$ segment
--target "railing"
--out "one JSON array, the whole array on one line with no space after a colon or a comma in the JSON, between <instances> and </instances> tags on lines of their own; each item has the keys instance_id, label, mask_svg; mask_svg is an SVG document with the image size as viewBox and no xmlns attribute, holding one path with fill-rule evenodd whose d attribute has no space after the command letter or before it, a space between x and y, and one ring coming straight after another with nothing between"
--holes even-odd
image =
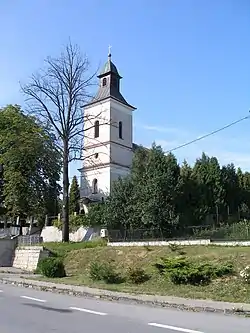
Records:
<instances>
[{"instance_id":1,"label":"railing","mask_svg":"<svg viewBox=\"0 0 250 333\"><path fill-rule=\"evenodd\" d=\"M160 241L178 239L200 239L201 237L196 236L196 237L187 233L186 237L183 233L177 232L173 233L169 231L165 230L157 229L136 229L134 230L128 229L126 230L108 230L108 234L110 242L120 242L143 241Z\"/></svg>"},{"instance_id":2,"label":"railing","mask_svg":"<svg viewBox=\"0 0 250 333\"><path fill-rule=\"evenodd\" d=\"M39 235L21 235L23 236L18 236L18 246L22 246L33 245L41 244L43 241L42 237Z\"/></svg>"},{"instance_id":3,"label":"railing","mask_svg":"<svg viewBox=\"0 0 250 333\"><path fill-rule=\"evenodd\" d=\"M196 226L190 226L182 228L174 226L170 230L152 229L128 229L112 230L108 230L109 238L111 242L120 242L143 241L152 241L185 240L190 240L209 239L213 241L220 240L229 240L233 241L242 240L250 240L250 221L243 221L237 223L231 224L227 224L216 227L206 225Z\"/></svg>"}]
</instances>

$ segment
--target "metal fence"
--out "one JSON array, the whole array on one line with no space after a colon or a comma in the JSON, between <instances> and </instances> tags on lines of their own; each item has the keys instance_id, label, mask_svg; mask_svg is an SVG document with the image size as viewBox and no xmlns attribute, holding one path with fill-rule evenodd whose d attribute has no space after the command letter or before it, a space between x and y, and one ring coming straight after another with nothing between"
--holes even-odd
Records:
<instances>
[{"instance_id":1,"label":"metal fence","mask_svg":"<svg viewBox=\"0 0 250 333\"><path fill-rule=\"evenodd\" d=\"M250 222L247 221L243 222L239 222L231 225L227 224L216 227L204 225L200 226L189 226L185 228L173 228L172 230L150 229L132 229L108 230L109 240L113 242L120 242L143 241L158 241L181 240L209 239L214 240L250 240Z\"/></svg>"},{"instance_id":2,"label":"metal fence","mask_svg":"<svg viewBox=\"0 0 250 333\"><path fill-rule=\"evenodd\" d=\"M187 232L185 233L180 230L176 230L175 232L171 232L166 230L156 229L128 229L126 230L108 230L109 240L113 242L120 242L143 241L163 241L177 239L181 240L188 239L198 239L203 238L205 238L198 235L194 234L191 229ZM210 238L207 236L206 238Z\"/></svg>"},{"instance_id":3,"label":"metal fence","mask_svg":"<svg viewBox=\"0 0 250 333\"><path fill-rule=\"evenodd\" d=\"M18 245L21 246L34 245L41 244L43 241L42 237L39 235L21 235L23 236L18 236Z\"/></svg>"}]
</instances>

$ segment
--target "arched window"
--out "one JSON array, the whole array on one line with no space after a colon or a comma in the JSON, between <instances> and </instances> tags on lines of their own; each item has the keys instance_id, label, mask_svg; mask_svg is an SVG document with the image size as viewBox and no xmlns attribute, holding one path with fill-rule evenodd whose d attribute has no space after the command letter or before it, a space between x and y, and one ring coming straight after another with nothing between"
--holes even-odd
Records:
<instances>
[{"instance_id":1,"label":"arched window","mask_svg":"<svg viewBox=\"0 0 250 333\"><path fill-rule=\"evenodd\" d=\"M107 78L103 78L102 83L103 88L105 85L106 87L107 82Z\"/></svg>"},{"instance_id":2,"label":"arched window","mask_svg":"<svg viewBox=\"0 0 250 333\"><path fill-rule=\"evenodd\" d=\"M92 185L92 194L97 194L98 190L98 182L96 178L94 180L93 178Z\"/></svg>"},{"instance_id":3,"label":"arched window","mask_svg":"<svg viewBox=\"0 0 250 333\"><path fill-rule=\"evenodd\" d=\"M99 121L97 121L99 120L95 121L94 128L94 137L97 138L99 137Z\"/></svg>"},{"instance_id":4,"label":"arched window","mask_svg":"<svg viewBox=\"0 0 250 333\"><path fill-rule=\"evenodd\" d=\"M122 123L120 120L119 125L119 138L122 139L123 139L122 127Z\"/></svg>"}]
</instances>

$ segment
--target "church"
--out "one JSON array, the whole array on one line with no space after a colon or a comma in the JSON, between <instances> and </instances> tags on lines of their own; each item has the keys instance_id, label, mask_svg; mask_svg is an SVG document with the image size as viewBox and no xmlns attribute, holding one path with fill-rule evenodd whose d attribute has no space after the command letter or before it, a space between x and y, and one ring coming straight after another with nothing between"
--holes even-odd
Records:
<instances>
[{"instance_id":1,"label":"church","mask_svg":"<svg viewBox=\"0 0 250 333\"><path fill-rule=\"evenodd\" d=\"M109 50L108 59L103 68L98 76L99 82L99 87L95 96L88 104L84 105L84 136L83 167L79 170L81 174L80 188L82 204L87 204L91 202L102 202L109 194L111 190L111 184L120 177L124 177L129 174L131 167L134 150L138 147L133 141L133 112L137 109L126 101L121 92L121 77L116 67L111 59L111 54Z\"/></svg>"}]
</instances>

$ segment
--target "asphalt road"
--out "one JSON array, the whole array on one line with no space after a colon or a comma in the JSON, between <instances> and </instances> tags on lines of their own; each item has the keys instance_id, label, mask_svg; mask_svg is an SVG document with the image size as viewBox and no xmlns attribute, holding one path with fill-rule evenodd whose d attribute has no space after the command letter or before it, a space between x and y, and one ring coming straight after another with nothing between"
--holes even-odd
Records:
<instances>
[{"instance_id":1,"label":"asphalt road","mask_svg":"<svg viewBox=\"0 0 250 333\"><path fill-rule=\"evenodd\" d=\"M196 333L249 333L250 325L250 319L230 316L206 313L194 313L168 309L155 308L138 305L134 305L110 302L58 294L37 291L30 289L0 284L0 333L51 333L49 332L71 333L89 332L94 333L165 333L175 332Z\"/></svg>"}]
</instances>

